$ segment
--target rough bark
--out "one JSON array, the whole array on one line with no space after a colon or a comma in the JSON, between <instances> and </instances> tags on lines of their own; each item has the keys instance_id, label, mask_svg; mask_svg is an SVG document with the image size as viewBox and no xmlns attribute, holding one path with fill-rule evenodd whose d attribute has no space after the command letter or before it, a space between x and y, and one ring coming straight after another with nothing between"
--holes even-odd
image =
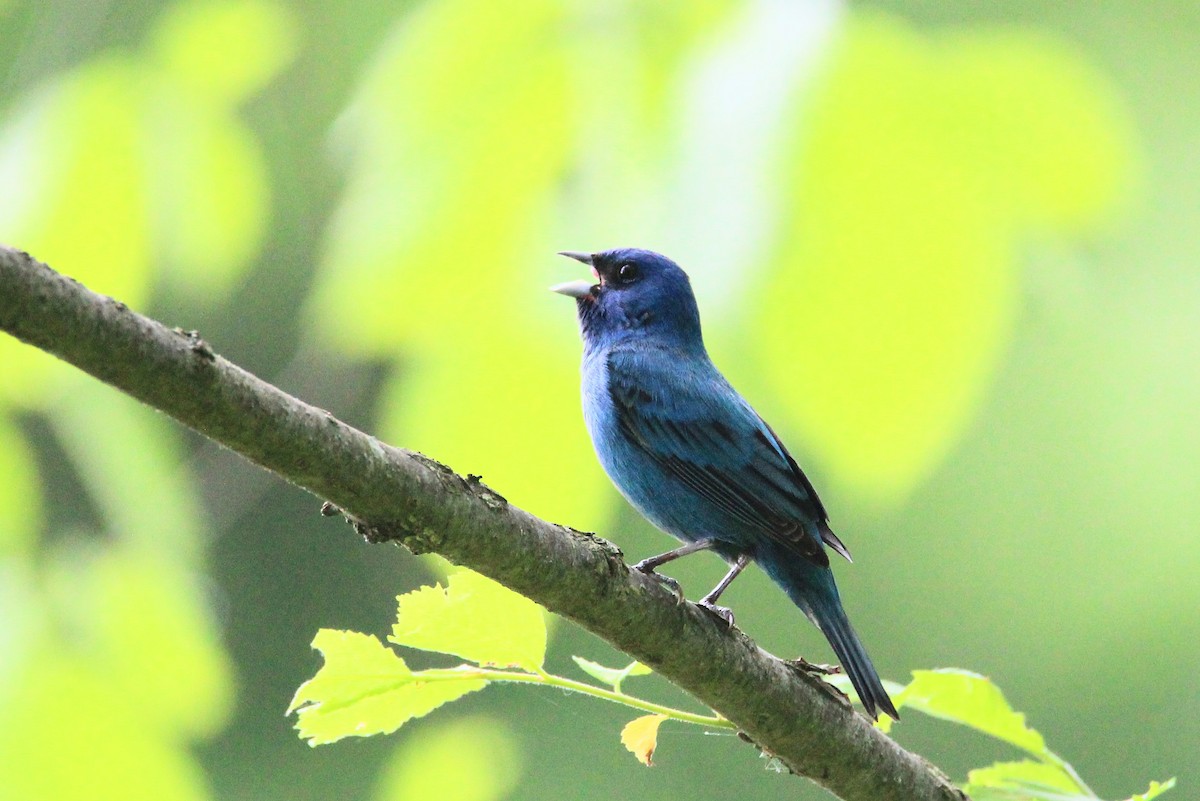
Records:
<instances>
[{"instance_id":1,"label":"rough bark","mask_svg":"<svg viewBox=\"0 0 1200 801\"><path fill-rule=\"evenodd\" d=\"M691 603L682 604L657 582L627 568L618 549L603 539L538 519L516 507L475 478L461 476L430 458L388 445L283 392L217 355L196 333L170 329L59 274L24 253L0 246L0 329L97 377L342 509L371 542L397 541L415 552L433 551L489 576L575 622L652 668L736 724L752 741L796 773L812 779L848 801L960 801L966 797L935 768L879 732L836 691L813 676L761 650L740 631L724 627Z\"/></svg>"}]
</instances>

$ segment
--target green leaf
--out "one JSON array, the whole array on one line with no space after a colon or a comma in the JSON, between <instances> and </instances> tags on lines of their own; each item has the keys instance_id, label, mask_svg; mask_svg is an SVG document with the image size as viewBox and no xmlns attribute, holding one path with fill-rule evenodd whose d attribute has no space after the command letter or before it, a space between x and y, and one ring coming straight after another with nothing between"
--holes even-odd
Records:
<instances>
[{"instance_id":1,"label":"green leaf","mask_svg":"<svg viewBox=\"0 0 1200 801\"><path fill-rule=\"evenodd\" d=\"M195 0L170 6L152 33L150 60L163 66L149 71L154 79L147 82L145 111L146 151L154 203L156 243L162 250L169 277L194 299L215 299L232 286L258 252L264 236L270 202L270 188L264 157L257 136L235 115L235 105L258 90L294 58L296 47L295 23L285 5L263 0Z\"/></svg>"},{"instance_id":2,"label":"green leaf","mask_svg":"<svg viewBox=\"0 0 1200 801\"><path fill-rule=\"evenodd\" d=\"M50 586L61 618L76 624L69 636L89 659L90 667L114 695L127 699L124 704L142 720L138 725L173 739L209 736L222 729L232 709L234 698L233 669L221 643L219 629L206 604L200 576L162 552L125 541L102 548L91 549L78 547L60 550L52 565Z\"/></svg>"},{"instance_id":3,"label":"green leaf","mask_svg":"<svg viewBox=\"0 0 1200 801\"><path fill-rule=\"evenodd\" d=\"M1016 762L1005 762L970 771L964 791L973 798L985 797L988 792L995 790L1028 795L1032 798L1067 797L1088 797L1072 777L1056 765L1027 760Z\"/></svg>"},{"instance_id":4,"label":"green leaf","mask_svg":"<svg viewBox=\"0 0 1200 801\"><path fill-rule=\"evenodd\" d=\"M323 654L326 663L314 677L299 687L287 711L297 711L299 735L314 746L333 742L348 736L366 736L394 731L410 719L423 716L445 703L482 688L489 683L465 672L461 679L424 680L409 669L402 659L373 636L352 632L321 629L312 644Z\"/></svg>"},{"instance_id":5,"label":"green leaf","mask_svg":"<svg viewBox=\"0 0 1200 801\"><path fill-rule=\"evenodd\" d=\"M572 320L573 306L539 286L532 298L542 298L562 315L562 329L557 336L539 334L511 322L479 323L492 334L421 349L389 381L383 392L380 437L435 455L449 465L478 474L489 485L536 515L590 531L611 513L614 494L597 461L579 412L579 347Z\"/></svg>"},{"instance_id":6,"label":"green leaf","mask_svg":"<svg viewBox=\"0 0 1200 801\"><path fill-rule=\"evenodd\" d=\"M145 117L147 146L144 155L150 167L150 187L154 200L155 243L160 251L168 279L197 302L215 302L241 277L259 251L264 237L270 205L270 188L262 147L250 129L228 109L197 101L197 97L170 80L161 79L148 89Z\"/></svg>"},{"instance_id":7,"label":"green leaf","mask_svg":"<svg viewBox=\"0 0 1200 801\"><path fill-rule=\"evenodd\" d=\"M53 403L51 421L66 452L70 455L91 497L103 516L106 530L115 537L198 566L205 543L205 518L196 483L180 446L180 430L167 419L108 386L81 374L69 377L63 386L70 389Z\"/></svg>"},{"instance_id":8,"label":"green leaf","mask_svg":"<svg viewBox=\"0 0 1200 801\"><path fill-rule=\"evenodd\" d=\"M42 494L36 460L32 451L21 432L4 410L0 407L0 558L27 554L34 548L42 522Z\"/></svg>"},{"instance_id":9,"label":"green leaf","mask_svg":"<svg viewBox=\"0 0 1200 801\"><path fill-rule=\"evenodd\" d=\"M298 46L296 24L286 5L266 0L191 0L170 5L153 32L150 52L153 59L194 97L229 105L242 100L260 89L293 59Z\"/></svg>"},{"instance_id":10,"label":"green leaf","mask_svg":"<svg viewBox=\"0 0 1200 801\"><path fill-rule=\"evenodd\" d=\"M440 586L424 587L398 597L398 619L388 640L399 645L455 655L479 664L503 667L518 667L533 672L540 671L545 656L546 628L543 609L534 602L475 572L461 569L449 577L446 590Z\"/></svg>"},{"instance_id":11,"label":"green leaf","mask_svg":"<svg viewBox=\"0 0 1200 801\"><path fill-rule=\"evenodd\" d=\"M1043 756L1049 753L1042 735L1026 725L1024 714L1015 711L997 686L984 676L958 669L914 670L912 682L893 699L898 707L911 707L931 716L965 725L1011 744L1036 756Z\"/></svg>"},{"instance_id":12,"label":"green leaf","mask_svg":"<svg viewBox=\"0 0 1200 801\"><path fill-rule=\"evenodd\" d=\"M795 147L780 162L777 178L786 197L772 275L762 284L753 321L762 372L777 395L784 398L799 436L841 482L886 501L905 495L935 467L962 434L992 383L1014 330L1019 300L1019 257L1026 238L1072 237L1101 226L1131 182L1133 145L1128 116L1114 99L1114 86L1071 47L1043 34L1008 29L1005 33L944 30L933 36L921 34L896 17L859 12L850 17L796 123ZM815 375L820 377L820 391L811 391Z\"/></svg>"},{"instance_id":13,"label":"green leaf","mask_svg":"<svg viewBox=\"0 0 1200 801\"><path fill-rule=\"evenodd\" d=\"M623 668L612 668L601 665L585 658L573 655L572 658L581 669L589 675L619 691L620 686L625 679L630 676L648 675L652 673L651 669L639 662L635 661Z\"/></svg>"},{"instance_id":14,"label":"green leaf","mask_svg":"<svg viewBox=\"0 0 1200 801\"><path fill-rule=\"evenodd\" d=\"M461 343L467 331L503 330L522 321L530 291L544 292L546 284L529 280L528 259L532 231L542 229L552 189L564 169L575 126L570 81L568 1L540 0L503 7L485 0L448 0L418 5L391 33L364 79L338 130L344 150L353 157L347 188L333 221L313 304L322 332L349 352L393 355L396 343L433 342L444 336Z\"/></svg>"},{"instance_id":15,"label":"green leaf","mask_svg":"<svg viewBox=\"0 0 1200 801\"><path fill-rule=\"evenodd\" d=\"M1133 795L1128 801L1150 801L1175 787L1177 780L1173 777L1163 782L1151 781L1149 788L1145 793Z\"/></svg>"},{"instance_id":16,"label":"green leaf","mask_svg":"<svg viewBox=\"0 0 1200 801\"><path fill-rule=\"evenodd\" d=\"M135 309L147 299L150 286L152 254L145 169L141 154L139 90L144 76L128 58L103 57L32 92L9 108L0 129L0 182L25 187L22 193L0 193L0 225L5 241L18 246L98 292L118 297ZM0 339L0 396L31 407L40 404L48 391L72 373L68 366L7 336Z\"/></svg>"},{"instance_id":17,"label":"green leaf","mask_svg":"<svg viewBox=\"0 0 1200 801\"><path fill-rule=\"evenodd\" d=\"M126 57L100 57L25 96L6 116L0 135L0 178L19 181L30 190L22 198L0 197L0 229L5 230L5 240L22 247L97 291L117 297L137 308L148 296L151 273L151 247L145 188L145 169L140 150L140 92L145 80L137 62Z\"/></svg>"},{"instance_id":18,"label":"green leaf","mask_svg":"<svg viewBox=\"0 0 1200 801\"><path fill-rule=\"evenodd\" d=\"M517 786L521 771L521 755L517 737L504 720L478 717L426 725L419 737L406 738L382 771L380 782L374 797L377 801L408 801L442 799L449 801L499 801L510 796Z\"/></svg>"},{"instance_id":19,"label":"green leaf","mask_svg":"<svg viewBox=\"0 0 1200 801\"><path fill-rule=\"evenodd\" d=\"M851 702L861 704L861 699L859 699L851 681L847 674L841 672L820 676L821 680L836 687L848 696ZM894 700L902 693L907 685L883 678L882 684L889 696ZM890 730L890 725L896 721L884 716L875 724L885 732Z\"/></svg>"},{"instance_id":20,"label":"green leaf","mask_svg":"<svg viewBox=\"0 0 1200 801\"><path fill-rule=\"evenodd\" d=\"M4 665L14 673L0 695L0 754L0 784L7 799L87 799L91 801L127 801L131 799L170 799L174 801L207 801L211 799L207 779L185 742L145 723L137 706L129 704L127 694L97 673L86 660L69 657L51 644L18 665Z\"/></svg>"}]
</instances>

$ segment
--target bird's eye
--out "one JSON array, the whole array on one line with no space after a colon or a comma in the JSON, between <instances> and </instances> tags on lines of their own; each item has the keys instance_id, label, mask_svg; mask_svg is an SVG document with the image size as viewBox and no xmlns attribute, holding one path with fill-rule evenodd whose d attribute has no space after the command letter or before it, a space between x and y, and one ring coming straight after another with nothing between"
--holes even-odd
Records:
<instances>
[{"instance_id":1,"label":"bird's eye","mask_svg":"<svg viewBox=\"0 0 1200 801\"><path fill-rule=\"evenodd\" d=\"M639 277L639 271L637 266L631 263L627 263L620 266L618 274L619 279L624 283L631 283Z\"/></svg>"}]
</instances>

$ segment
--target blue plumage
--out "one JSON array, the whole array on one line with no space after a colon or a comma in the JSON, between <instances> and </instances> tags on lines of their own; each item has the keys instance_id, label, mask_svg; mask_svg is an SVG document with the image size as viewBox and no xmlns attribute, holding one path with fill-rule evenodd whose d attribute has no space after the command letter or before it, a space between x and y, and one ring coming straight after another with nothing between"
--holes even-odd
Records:
<instances>
[{"instance_id":1,"label":"blue plumage","mask_svg":"<svg viewBox=\"0 0 1200 801\"><path fill-rule=\"evenodd\" d=\"M583 402L585 422L602 465L623 495L653 524L682 541L684 546L635 566L646 572L695 550L712 549L733 565L727 576L699 603L732 622L732 615L714 602L750 560L756 561L822 631L840 659L869 715L898 715L866 653L845 615L829 565L827 546L849 559L849 552L829 528L826 512L814 489L775 434L711 363L703 343L698 309L686 274L668 258L645 250L623 249L594 254L564 253L591 266L595 282L576 281L553 288L576 299L583 342Z\"/></svg>"}]
</instances>

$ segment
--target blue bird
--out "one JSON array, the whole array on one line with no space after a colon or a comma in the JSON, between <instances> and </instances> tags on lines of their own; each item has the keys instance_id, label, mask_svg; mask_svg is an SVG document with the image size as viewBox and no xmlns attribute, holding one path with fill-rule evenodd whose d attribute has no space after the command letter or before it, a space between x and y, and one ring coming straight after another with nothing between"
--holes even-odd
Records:
<instances>
[{"instance_id":1,"label":"blue bird","mask_svg":"<svg viewBox=\"0 0 1200 801\"><path fill-rule=\"evenodd\" d=\"M583 343L582 391L585 422L602 466L627 500L656 526L685 543L681 547L638 563L634 568L651 575L661 564L709 548L726 560L732 569L698 604L732 624L732 614L715 602L748 563L754 560L824 634L843 665L868 714L875 720L880 712L899 718L862 644L846 617L830 566L826 546L849 560L849 552L829 527L827 514L812 485L773 431L713 365L703 343L698 308L686 273L669 258L642 249L620 249L597 253L561 253L591 267L594 281L572 281L551 290L575 298Z\"/></svg>"}]
</instances>

